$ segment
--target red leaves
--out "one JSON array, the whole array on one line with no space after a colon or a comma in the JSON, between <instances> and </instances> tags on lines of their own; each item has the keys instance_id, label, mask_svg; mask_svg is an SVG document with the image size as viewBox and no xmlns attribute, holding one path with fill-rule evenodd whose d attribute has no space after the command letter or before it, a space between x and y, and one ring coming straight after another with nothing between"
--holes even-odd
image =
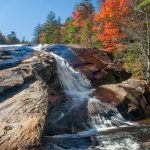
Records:
<instances>
[{"instance_id":1,"label":"red leaves","mask_svg":"<svg viewBox=\"0 0 150 150\"><path fill-rule=\"evenodd\" d=\"M128 13L129 7L129 1L127 0L105 0L105 2L103 2L99 12L96 14L95 15L94 20L95 18L95 22L97 22L100 27L100 31L99 32L98 37L103 43L103 47L104 45L105 50L110 51L119 49L124 46L121 44L119 44L121 40L125 39L126 37L126 36L121 30L121 24L126 22L126 14Z\"/></svg>"},{"instance_id":2,"label":"red leaves","mask_svg":"<svg viewBox=\"0 0 150 150\"><path fill-rule=\"evenodd\" d=\"M85 23L87 20L87 19L92 18L93 18L94 12L94 8L91 2L89 1L80 1L82 2L78 4L74 12L73 13L74 25L78 27L83 27Z\"/></svg>"},{"instance_id":3,"label":"red leaves","mask_svg":"<svg viewBox=\"0 0 150 150\"><path fill-rule=\"evenodd\" d=\"M74 12L73 13L74 24L73 22L74 26L75 26L79 27L84 25L84 20L83 20L80 12L78 11Z\"/></svg>"},{"instance_id":4,"label":"red leaves","mask_svg":"<svg viewBox=\"0 0 150 150\"><path fill-rule=\"evenodd\" d=\"M84 27L86 23L86 20L90 18L94 18L93 21L93 26L92 28L93 32L97 33L97 38L103 43L104 49L105 50L107 51L120 50L125 47L124 46L123 41L126 40L127 37L123 31L123 26L128 23L127 18L127 14L129 13L130 9L130 3L132 3L132 0L105 0L101 5L100 11L94 14L94 12L90 13L89 9L86 9L89 7L84 7L83 5L79 5L75 11L74 13L73 11L74 26L79 27Z\"/></svg>"}]
</instances>

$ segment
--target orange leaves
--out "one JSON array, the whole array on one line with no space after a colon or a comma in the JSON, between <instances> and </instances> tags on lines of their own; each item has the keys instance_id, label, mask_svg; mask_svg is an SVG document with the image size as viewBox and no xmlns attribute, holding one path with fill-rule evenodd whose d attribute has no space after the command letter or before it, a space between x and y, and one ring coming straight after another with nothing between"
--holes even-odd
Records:
<instances>
[{"instance_id":1,"label":"orange leaves","mask_svg":"<svg viewBox=\"0 0 150 150\"><path fill-rule=\"evenodd\" d=\"M84 27L89 19L90 20L92 21L92 32L96 34L97 35L97 39L102 42L103 46L104 46L104 50L111 51L116 50L120 50L123 48L124 48L123 42L127 39L127 37L123 30L123 27L128 24L127 14L130 13L130 7L132 2L133 4L133 0L106 0L102 2L99 12L95 13L94 12L89 4L85 3L82 3L78 6L73 14L73 22L74 26L81 28L85 28ZM136 22L135 25L136 27Z\"/></svg>"},{"instance_id":2,"label":"orange leaves","mask_svg":"<svg viewBox=\"0 0 150 150\"><path fill-rule=\"evenodd\" d=\"M99 32L98 37L103 43L105 50L110 51L114 50L119 49L124 46L121 44L119 44L121 40L122 40L126 38L126 36L122 31L121 25L124 23L126 23L126 14L128 13L129 9L129 0L105 0L102 4L102 5L99 12L95 14L95 15L94 19L97 23L99 27ZM96 27L95 28L96 30Z\"/></svg>"},{"instance_id":3,"label":"orange leaves","mask_svg":"<svg viewBox=\"0 0 150 150\"><path fill-rule=\"evenodd\" d=\"M76 26L79 26L80 22L79 21L80 14L77 10L76 12L73 12L73 16L74 20L73 24Z\"/></svg>"},{"instance_id":4,"label":"orange leaves","mask_svg":"<svg viewBox=\"0 0 150 150\"><path fill-rule=\"evenodd\" d=\"M74 22L73 21L74 26L75 26L79 27L84 25L84 20L83 20L81 15L79 11L75 11L77 12L73 12L73 16Z\"/></svg>"},{"instance_id":5,"label":"orange leaves","mask_svg":"<svg viewBox=\"0 0 150 150\"><path fill-rule=\"evenodd\" d=\"M78 27L80 27L84 26L84 25L89 18L92 19L94 14L94 8L91 2L86 0L82 0L76 7L75 11L73 13L74 25Z\"/></svg>"},{"instance_id":6,"label":"orange leaves","mask_svg":"<svg viewBox=\"0 0 150 150\"><path fill-rule=\"evenodd\" d=\"M106 0L106 1L102 3L101 11L97 14L99 14L97 19L99 18L100 20L104 19L105 20L109 19L113 20L123 17L125 15L129 8L128 5L128 0Z\"/></svg>"},{"instance_id":7,"label":"orange leaves","mask_svg":"<svg viewBox=\"0 0 150 150\"><path fill-rule=\"evenodd\" d=\"M120 32L119 28L118 28L111 22L107 22L107 23L103 25L103 30L99 35L99 39L103 41L116 41L117 42L119 38L125 38L126 36L121 32Z\"/></svg>"}]
</instances>

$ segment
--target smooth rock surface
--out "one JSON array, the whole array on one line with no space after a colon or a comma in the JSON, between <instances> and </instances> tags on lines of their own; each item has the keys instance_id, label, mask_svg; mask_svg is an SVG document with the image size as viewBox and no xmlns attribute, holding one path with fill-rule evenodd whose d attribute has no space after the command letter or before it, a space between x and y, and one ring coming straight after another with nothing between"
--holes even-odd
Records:
<instances>
[{"instance_id":1,"label":"smooth rock surface","mask_svg":"<svg viewBox=\"0 0 150 150\"><path fill-rule=\"evenodd\" d=\"M47 83L53 77L56 72L55 62L53 57L47 53L40 53L35 54L34 56L21 62L20 64L13 68L7 69L0 71L0 130L0 149L5 150L12 150L16 149L20 150L33 149L39 145L41 136L45 122L45 120L49 105L55 102L53 93L54 93L53 89L50 89Z\"/></svg>"},{"instance_id":2,"label":"smooth rock surface","mask_svg":"<svg viewBox=\"0 0 150 150\"><path fill-rule=\"evenodd\" d=\"M137 120L147 116L148 115L150 115L149 103L150 99L147 99L147 97L145 97L145 94L147 85L145 81L141 81L136 79L131 78L119 84L113 84L103 85L99 87L94 91L94 95L99 99L106 102L111 103L116 106L122 115L128 120Z\"/></svg>"}]
</instances>

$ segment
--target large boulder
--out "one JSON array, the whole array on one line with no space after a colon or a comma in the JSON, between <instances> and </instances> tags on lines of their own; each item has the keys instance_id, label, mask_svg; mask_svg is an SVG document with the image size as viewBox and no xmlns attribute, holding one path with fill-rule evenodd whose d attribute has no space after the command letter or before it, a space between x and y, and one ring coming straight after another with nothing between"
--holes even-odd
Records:
<instances>
[{"instance_id":1,"label":"large boulder","mask_svg":"<svg viewBox=\"0 0 150 150\"><path fill-rule=\"evenodd\" d=\"M53 103L55 99L55 95L54 90L49 87L47 83L52 79L56 72L55 62L53 57L47 53L43 53L39 52L39 53L34 54L34 56L21 62L20 64L13 68L7 69L0 71L0 130L0 149L7 150L22 149L20 150L27 149L32 149L40 144L40 139L43 129L45 122L46 115L48 110L48 106Z\"/></svg>"},{"instance_id":2,"label":"large boulder","mask_svg":"<svg viewBox=\"0 0 150 150\"><path fill-rule=\"evenodd\" d=\"M73 50L80 61L76 62L76 65L73 67L77 70L82 72L91 82L92 86L96 87L96 86L105 84L118 83L123 81L126 80L131 77L131 74L127 73L123 68L122 63L118 63L114 61L113 60L111 54L107 52L101 51L103 50L94 49L80 48L76 48L72 47L72 51Z\"/></svg>"},{"instance_id":3,"label":"large boulder","mask_svg":"<svg viewBox=\"0 0 150 150\"><path fill-rule=\"evenodd\" d=\"M147 91L147 83L148 82L139 80L132 78L120 83L116 84L112 84L104 85L100 86L93 92L96 97L101 100L106 102L111 103L117 107L119 111L126 119L131 120L138 120L142 118L150 115L150 99L148 99L145 95Z\"/></svg>"}]
</instances>

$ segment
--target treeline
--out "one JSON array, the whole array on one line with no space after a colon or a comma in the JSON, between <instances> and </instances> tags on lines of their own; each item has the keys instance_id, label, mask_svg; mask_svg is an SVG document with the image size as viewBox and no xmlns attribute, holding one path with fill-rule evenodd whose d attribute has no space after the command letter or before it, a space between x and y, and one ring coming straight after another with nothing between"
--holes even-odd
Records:
<instances>
[{"instance_id":1,"label":"treeline","mask_svg":"<svg viewBox=\"0 0 150 150\"><path fill-rule=\"evenodd\" d=\"M25 38L24 36L22 40L21 40L18 38L17 37L16 33L13 31L11 31L10 34L9 34L6 36L1 33L3 32L0 32L0 43L1 45L6 44L10 44L8 45L13 44L21 44L19 43L23 44L27 44L29 42L25 40Z\"/></svg>"},{"instance_id":2,"label":"treeline","mask_svg":"<svg viewBox=\"0 0 150 150\"><path fill-rule=\"evenodd\" d=\"M47 17L45 22L41 25L37 25L34 30L34 34L33 43L51 43L49 44L57 43L69 43L82 44L88 47L103 47L104 50L109 51L120 50L124 48L127 43L131 43L136 41L140 41L142 37L144 42L148 40L143 38L147 37L143 34L147 33L148 28L149 24L149 6L150 0L100 0L97 4L100 8L98 12L94 9L93 3L89 0L81 0L81 2L76 5L71 17L68 17L65 22L66 23L61 23L60 17L56 17L56 15L52 12L49 13ZM146 21L148 23L146 26Z\"/></svg>"},{"instance_id":3,"label":"treeline","mask_svg":"<svg viewBox=\"0 0 150 150\"><path fill-rule=\"evenodd\" d=\"M46 21L42 24L41 25L39 24L35 27L34 32L33 43L50 44L61 43L66 44L70 43L77 44L82 44L88 47L95 46L99 46L101 45L101 41L97 38L97 36L93 30L93 22L94 12L95 12L93 4L89 1L88 0L84 0L80 2L82 3L77 4L75 8L72 16L68 17L64 23L61 23L61 18L56 16L54 12L50 12L46 18ZM87 10L85 10L84 14L87 19L85 22L82 22L83 18L80 18L82 23L81 24L85 23L84 24L84 26L78 26L76 23L76 16L78 9L83 9L79 7L84 7L83 4L87 7Z\"/></svg>"},{"instance_id":4,"label":"treeline","mask_svg":"<svg viewBox=\"0 0 150 150\"><path fill-rule=\"evenodd\" d=\"M56 18L56 15L52 12L50 12L47 17L45 23L42 25L38 24L35 28L34 30L34 34L33 43L37 43L36 44L40 43L44 44L45 43L49 44L49 43L53 44L51 43L61 43L61 37L62 35L61 30L61 26L62 26L60 21L61 21L60 17Z\"/></svg>"}]
</instances>

